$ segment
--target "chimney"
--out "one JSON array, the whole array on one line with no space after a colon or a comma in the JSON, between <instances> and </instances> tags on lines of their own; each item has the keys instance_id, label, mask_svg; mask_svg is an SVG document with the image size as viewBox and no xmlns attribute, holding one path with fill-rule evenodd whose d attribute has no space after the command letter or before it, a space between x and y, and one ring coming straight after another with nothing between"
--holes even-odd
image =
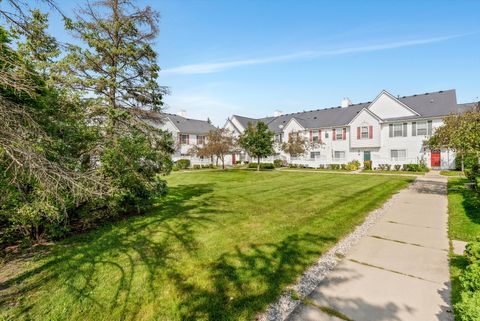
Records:
<instances>
[{"instance_id":1,"label":"chimney","mask_svg":"<svg viewBox=\"0 0 480 321\"><path fill-rule=\"evenodd\" d=\"M186 110L183 109L181 110L176 113L177 115L185 118L187 117L187 113Z\"/></svg>"},{"instance_id":2,"label":"chimney","mask_svg":"<svg viewBox=\"0 0 480 321\"><path fill-rule=\"evenodd\" d=\"M348 97L344 97L341 101L341 107L344 108L349 106L353 104L352 103L351 101Z\"/></svg>"},{"instance_id":3,"label":"chimney","mask_svg":"<svg viewBox=\"0 0 480 321\"><path fill-rule=\"evenodd\" d=\"M273 114L274 117L278 117L284 114L283 113L283 112L277 109L277 110L274 111Z\"/></svg>"}]
</instances>

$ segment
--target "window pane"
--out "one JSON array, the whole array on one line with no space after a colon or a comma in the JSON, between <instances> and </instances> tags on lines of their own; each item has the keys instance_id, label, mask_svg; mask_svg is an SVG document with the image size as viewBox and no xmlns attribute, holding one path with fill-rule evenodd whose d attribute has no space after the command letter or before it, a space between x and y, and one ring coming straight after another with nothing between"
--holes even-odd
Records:
<instances>
[{"instance_id":1,"label":"window pane","mask_svg":"<svg viewBox=\"0 0 480 321\"><path fill-rule=\"evenodd\" d=\"M361 138L364 139L368 139L369 137L369 131L368 126L362 126L361 129Z\"/></svg>"},{"instance_id":2,"label":"window pane","mask_svg":"<svg viewBox=\"0 0 480 321\"><path fill-rule=\"evenodd\" d=\"M394 124L393 129L394 138L395 137L399 137L403 136L403 132L402 128L403 130L402 124Z\"/></svg>"},{"instance_id":3,"label":"window pane","mask_svg":"<svg viewBox=\"0 0 480 321\"><path fill-rule=\"evenodd\" d=\"M427 133L427 127L426 122L420 122L418 123L417 124L417 135L426 135Z\"/></svg>"}]
</instances>

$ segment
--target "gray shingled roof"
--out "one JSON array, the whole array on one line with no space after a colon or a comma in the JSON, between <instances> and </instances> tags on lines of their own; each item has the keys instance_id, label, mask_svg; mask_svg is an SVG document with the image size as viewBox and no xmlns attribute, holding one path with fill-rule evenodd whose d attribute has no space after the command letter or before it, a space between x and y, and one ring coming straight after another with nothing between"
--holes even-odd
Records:
<instances>
[{"instance_id":1,"label":"gray shingled roof","mask_svg":"<svg viewBox=\"0 0 480 321\"><path fill-rule=\"evenodd\" d=\"M282 131L281 125L285 126L289 122L291 118L295 118L304 128L317 128L341 126L345 126L364 108L368 107L371 102L366 102L352 105L344 108L338 107L334 107L294 113L282 115L278 117L269 117L257 119L234 115L237 120L241 123L243 127L247 127L248 123L256 124L259 120L266 123L271 131L276 132ZM472 104L457 104L455 90L442 91L409 96L398 97L397 99L421 115L419 116L400 117L384 120L403 120L427 117L444 116L454 112L461 112L472 107Z\"/></svg>"},{"instance_id":2,"label":"gray shingled roof","mask_svg":"<svg viewBox=\"0 0 480 321\"><path fill-rule=\"evenodd\" d=\"M171 120L174 125L178 128L180 132L184 133L199 134L205 134L212 130L216 129L216 127L206 121L202 120L192 119L173 114L163 114Z\"/></svg>"}]
</instances>

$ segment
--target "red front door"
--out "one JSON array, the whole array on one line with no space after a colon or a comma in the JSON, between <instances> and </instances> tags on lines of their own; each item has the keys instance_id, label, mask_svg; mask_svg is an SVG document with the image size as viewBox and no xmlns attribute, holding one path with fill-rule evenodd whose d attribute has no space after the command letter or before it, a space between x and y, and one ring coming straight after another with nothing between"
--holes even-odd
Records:
<instances>
[{"instance_id":1,"label":"red front door","mask_svg":"<svg viewBox=\"0 0 480 321\"><path fill-rule=\"evenodd\" d=\"M437 151L431 151L431 167L440 167L440 151L436 150Z\"/></svg>"},{"instance_id":2,"label":"red front door","mask_svg":"<svg viewBox=\"0 0 480 321\"><path fill-rule=\"evenodd\" d=\"M232 165L235 165L236 163L236 154L232 154Z\"/></svg>"}]
</instances>

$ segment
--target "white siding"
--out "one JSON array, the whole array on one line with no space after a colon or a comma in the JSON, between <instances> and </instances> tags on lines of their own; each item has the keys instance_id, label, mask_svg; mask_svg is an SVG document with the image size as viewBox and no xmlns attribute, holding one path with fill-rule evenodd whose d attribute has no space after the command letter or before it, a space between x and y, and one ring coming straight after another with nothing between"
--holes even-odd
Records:
<instances>
[{"instance_id":1,"label":"white siding","mask_svg":"<svg viewBox=\"0 0 480 321\"><path fill-rule=\"evenodd\" d=\"M368 108L376 115L382 119L392 118L399 117L414 116L415 114L395 99L383 91L376 99Z\"/></svg>"}]
</instances>

